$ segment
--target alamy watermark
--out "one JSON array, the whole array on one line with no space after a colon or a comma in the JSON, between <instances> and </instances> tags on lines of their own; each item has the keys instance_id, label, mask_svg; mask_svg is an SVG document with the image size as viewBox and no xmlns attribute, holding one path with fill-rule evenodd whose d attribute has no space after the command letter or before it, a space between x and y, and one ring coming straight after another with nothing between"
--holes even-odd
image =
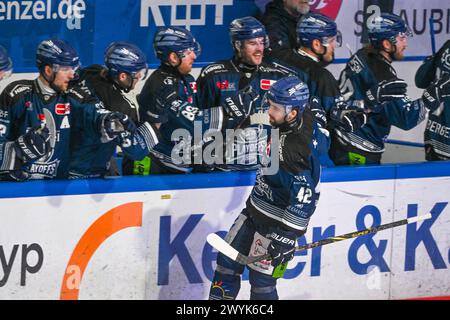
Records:
<instances>
[{"instance_id":1,"label":"alamy watermark","mask_svg":"<svg viewBox=\"0 0 450 320\"><path fill-rule=\"evenodd\" d=\"M226 129L224 135L222 131L208 129L204 134L202 131L202 122L194 121L194 134L185 129L177 129L172 133L171 138L175 145L171 153L171 159L174 164L179 165L198 165L205 164L209 166L228 167L238 166L249 167L261 167L263 175L272 175L277 173L279 168L279 156L280 142L278 129L269 129L262 126L256 127L250 127L243 129Z\"/></svg>"}]
</instances>

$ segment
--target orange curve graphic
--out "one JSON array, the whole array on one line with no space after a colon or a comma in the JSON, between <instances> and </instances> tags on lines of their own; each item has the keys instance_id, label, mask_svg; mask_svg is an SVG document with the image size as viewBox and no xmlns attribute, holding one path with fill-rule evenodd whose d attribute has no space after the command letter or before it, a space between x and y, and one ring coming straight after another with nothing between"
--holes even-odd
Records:
<instances>
[{"instance_id":1,"label":"orange curve graphic","mask_svg":"<svg viewBox=\"0 0 450 320\"><path fill-rule=\"evenodd\" d=\"M78 300L79 294L79 289L84 272L92 256L104 241L117 232L130 227L142 227L142 220L143 202L132 202L115 207L107 212L95 221L83 235L77 244L67 265L62 283L60 297L61 300ZM74 273L77 273L75 284L73 281Z\"/></svg>"}]
</instances>

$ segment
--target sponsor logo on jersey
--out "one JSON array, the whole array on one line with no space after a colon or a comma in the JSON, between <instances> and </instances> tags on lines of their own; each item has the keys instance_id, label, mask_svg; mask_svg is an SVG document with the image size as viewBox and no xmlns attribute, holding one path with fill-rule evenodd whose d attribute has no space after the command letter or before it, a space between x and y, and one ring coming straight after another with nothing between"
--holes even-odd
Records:
<instances>
[{"instance_id":1,"label":"sponsor logo on jersey","mask_svg":"<svg viewBox=\"0 0 450 320\"><path fill-rule=\"evenodd\" d=\"M164 79L163 82L164 84L169 85L173 85L174 83L174 79L170 77L168 77Z\"/></svg>"},{"instance_id":2,"label":"sponsor logo on jersey","mask_svg":"<svg viewBox=\"0 0 450 320\"><path fill-rule=\"evenodd\" d=\"M197 93L197 83L195 82L191 82L189 83L191 88L193 92L193 93Z\"/></svg>"},{"instance_id":3,"label":"sponsor logo on jersey","mask_svg":"<svg viewBox=\"0 0 450 320\"><path fill-rule=\"evenodd\" d=\"M231 91L236 90L236 84L232 82L227 81L229 80L226 80L222 81L218 81L216 82L216 86L219 90L224 91Z\"/></svg>"},{"instance_id":4,"label":"sponsor logo on jersey","mask_svg":"<svg viewBox=\"0 0 450 320\"><path fill-rule=\"evenodd\" d=\"M209 66L208 66L203 70L202 75L202 76L206 76L209 73L216 70L224 69L226 67L222 64L214 64Z\"/></svg>"},{"instance_id":5,"label":"sponsor logo on jersey","mask_svg":"<svg viewBox=\"0 0 450 320\"><path fill-rule=\"evenodd\" d=\"M45 121L46 119L45 114L38 114L38 119L41 121Z\"/></svg>"},{"instance_id":6,"label":"sponsor logo on jersey","mask_svg":"<svg viewBox=\"0 0 450 320\"><path fill-rule=\"evenodd\" d=\"M65 104L60 103L55 105L55 113L58 115L65 115L70 114L70 105L69 103L65 103Z\"/></svg>"},{"instance_id":7,"label":"sponsor logo on jersey","mask_svg":"<svg viewBox=\"0 0 450 320\"><path fill-rule=\"evenodd\" d=\"M28 90L31 90L31 87L29 86L25 86L21 84L17 85L16 85L9 93L11 97L17 96L16 95Z\"/></svg>"},{"instance_id":8,"label":"sponsor logo on jersey","mask_svg":"<svg viewBox=\"0 0 450 320\"><path fill-rule=\"evenodd\" d=\"M272 85L276 82L276 80L262 79L261 78L260 86L262 90L269 90L269 89L271 86Z\"/></svg>"}]
</instances>

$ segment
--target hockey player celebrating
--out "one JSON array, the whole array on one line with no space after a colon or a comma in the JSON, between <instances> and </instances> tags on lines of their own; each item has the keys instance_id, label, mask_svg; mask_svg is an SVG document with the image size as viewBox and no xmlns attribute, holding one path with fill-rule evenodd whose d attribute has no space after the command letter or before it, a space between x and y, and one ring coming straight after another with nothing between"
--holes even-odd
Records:
<instances>
[{"instance_id":1,"label":"hockey player celebrating","mask_svg":"<svg viewBox=\"0 0 450 320\"><path fill-rule=\"evenodd\" d=\"M119 113L107 112L94 103L84 103L84 92L78 87L69 88L69 83L76 77L79 66L79 57L75 50L65 41L58 39L42 40L37 49L36 60L39 71L39 77L34 80L21 80L13 82L6 87L0 98L0 122L3 128L0 138L0 170L3 174L3 178L17 180L37 179L66 178L68 172L70 137L72 130L81 130L106 142L113 140L128 124Z\"/></svg>"},{"instance_id":2,"label":"hockey player celebrating","mask_svg":"<svg viewBox=\"0 0 450 320\"><path fill-rule=\"evenodd\" d=\"M297 24L297 36L299 49L286 51L287 50L271 50L268 60L277 66L287 70L296 75L307 83L312 97L311 106L312 110L324 131L328 127L332 128L336 126L340 126L349 131L356 130L365 124L367 119L365 114L361 109L348 107L343 101L343 98L340 93L338 81L334 77L326 68L327 65L333 62L335 49L341 46L341 36L334 21L322 14L318 13L309 13ZM321 162L325 165L333 165L328 157L323 157Z\"/></svg>"},{"instance_id":3,"label":"hockey player celebrating","mask_svg":"<svg viewBox=\"0 0 450 320\"><path fill-rule=\"evenodd\" d=\"M368 120L366 125L353 132L339 128L333 132L330 156L336 165L360 164L379 164L384 150L384 140L389 134L392 125L408 131L423 121L428 111L434 112L438 108L442 93L447 90L448 84L441 80L430 85L424 92L421 98L413 101L403 94L398 94L399 90L406 87L406 83L398 78L394 69L391 65L393 61L402 60L408 43L408 37L412 36L410 29L400 17L394 14L382 13L378 16L369 17L367 24L370 45L359 50L350 60L341 74L340 85L341 91L348 104L361 107L368 111Z\"/></svg>"},{"instance_id":4,"label":"hockey player celebrating","mask_svg":"<svg viewBox=\"0 0 450 320\"><path fill-rule=\"evenodd\" d=\"M93 99L99 99L107 110L122 113L134 122L138 122L139 118L137 103L129 93L134 89L139 80L143 80L147 73L147 63L145 55L138 47L130 43L122 42L113 42L105 49L104 65L91 65L81 71L79 83ZM107 175L118 175L114 171L113 158L111 158L118 143L120 144L125 156L123 162L123 172L131 174L133 162L130 158L136 158L140 160L147 154L141 150L136 157L135 151L142 143L148 149L152 148L158 141L155 131L148 123L144 123L133 137L131 131L126 135L107 143L102 143L95 137L85 135L83 131L78 131L73 134L72 153L70 164L70 178L101 177ZM134 145L128 145L129 141Z\"/></svg>"},{"instance_id":5,"label":"hockey player celebrating","mask_svg":"<svg viewBox=\"0 0 450 320\"><path fill-rule=\"evenodd\" d=\"M175 97L169 96L174 92L183 101L195 104L196 87L194 78L191 74L193 64L202 51L200 45L196 40L190 31L182 27L163 27L158 30L155 35L153 40L153 44L156 56L160 60L161 64L159 68L153 72L147 80L139 95L138 100L140 106L141 120L159 124L166 122L167 118L166 110L161 109L161 104Z\"/></svg>"},{"instance_id":6,"label":"hockey player celebrating","mask_svg":"<svg viewBox=\"0 0 450 320\"><path fill-rule=\"evenodd\" d=\"M278 266L283 265L293 258L296 239L305 233L311 216L314 212L319 198L318 188L320 176L319 152L317 148L322 134L317 125L314 115L307 106L309 99L308 86L295 76L289 76L278 81L271 87L266 96L266 101L269 105L268 111L271 125L280 130L280 149L272 151L279 153L280 166L276 175L262 175L262 169L258 170L255 185L247 201L246 206L238 217L225 238L230 245L242 254L247 255L251 252L257 255L268 253L272 256L271 262L263 261L248 265L250 273L251 299L269 300L278 298L276 287L277 279L282 274L277 274ZM216 268L209 295L209 299L235 299L240 289L240 276L244 270L244 266L219 253Z\"/></svg>"},{"instance_id":7,"label":"hockey player celebrating","mask_svg":"<svg viewBox=\"0 0 450 320\"><path fill-rule=\"evenodd\" d=\"M193 151L196 147L202 149L202 142L196 144L194 149L194 124L199 123L201 135L209 130L211 133L238 127L249 116L258 95L250 90L242 90L231 98L217 105L210 105L211 108L202 109L198 107L196 86L194 79L189 73L193 62L200 53L199 50L200 46L190 32L183 28L175 28L170 27L160 29L154 36L154 46L157 56L161 61L161 67L153 73L146 83L138 99L140 105L142 120L158 123L160 136L159 142L152 151L150 158L152 163L148 166L142 165L144 174L179 173L191 172L195 161L192 161ZM189 134L183 139L172 139L174 132L182 128ZM189 146L188 148L181 148L182 144Z\"/></svg>"},{"instance_id":8,"label":"hockey player celebrating","mask_svg":"<svg viewBox=\"0 0 450 320\"><path fill-rule=\"evenodd\" d=\"M171 133L181 126L178 120L183 122L182 115L188 123L192 122L199 109L197 105L195 78L190 74L194 62L201 52L200 45L189 30L181 27L162 27L154 35L153 44L156 56L161 62L160 66L147 80L138 97L140 112L140 120L155 124L159 128L163 139L157 150L144 160L134 164L134 174L182 173L190 171L190 166L178 166L171 160L171 152L173 145L171 138ZM173 102L179 102L184 105L174 120L169 121L169 109Z\"/></svg>"},{"instance_id":9,"label":"hockey player celebrating","mask_svg":"<svg viewBox=\"0 0 450 320\"><path fill-rule=\"evenodd\" d=\"M438 82L442 85L436 89L441 90L447 88L445 91L435 95L441 97L438 108L428 114L428 120L424 134L425 150L425 158L429 161L450 160L450 91L446 82L450 82L450 40L447 40L446 42L435 55L428 57L416 72L415 81L417 87L424 89L430 86L437 88L432 82Z\"/></svg>"},{"instance_id":10,"label":"hockey player celebrating","mask_svg":"<svg viewBox=\"0 0 450 320\"><path fill-rule=\"evenodd\" d=\"M259 21L252 17L244 17L232 21L230 25L230 38L234 53L233 58L216 62L203 68L197 81L199 93L199 104L204 108L221 105L229 98L234 96L240 91L249 87L260 96L256 103L249 122L244 124L241 127L250 129L236 139L236 144L242 144L233 149L241 150L252 137L257 137L256 149L265 150L265 145L270 134L270 126L266 112L262 106L262 98L272 84L289 74L285 71L277 69L263 61L264 50L268 48L269 42L265 28ZM237 170L254 169L259 166L259 156L249 156L250 150L235 154L227 154L226 164L218 167L228 170ZM262 130L266 131L266 135Z\"/></svg>"}]
</instances>

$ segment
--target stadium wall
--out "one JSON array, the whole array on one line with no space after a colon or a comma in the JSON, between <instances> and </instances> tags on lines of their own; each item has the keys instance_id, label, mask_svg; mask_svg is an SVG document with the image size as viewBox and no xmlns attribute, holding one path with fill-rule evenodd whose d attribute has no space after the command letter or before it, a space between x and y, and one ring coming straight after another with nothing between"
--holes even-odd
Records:
<instances>
[{"instance_id":1,"label":"stadium wall","mask_svg":"<svg viewBox=\"0 0 450 320\"><path fill-rule=\"evenodd\" d=\"M215 232L223 236L241 211L254 183L254 172L237 172L170 176L134 177L70 181L41 181L0 184L0 299L206 299L215 264L215 253L205 240L208 233ZM319 205L311 220L307 234L297 242L301 244L431 212L432 219L297 253L279 286L280 299L399 299L450 296L450 233L450 215L448 191L450 187L450 164L444 163L370 166L324 169ZM249 298L248 277L245 273L240 299Z\"/></svg>"}]
</instances>

